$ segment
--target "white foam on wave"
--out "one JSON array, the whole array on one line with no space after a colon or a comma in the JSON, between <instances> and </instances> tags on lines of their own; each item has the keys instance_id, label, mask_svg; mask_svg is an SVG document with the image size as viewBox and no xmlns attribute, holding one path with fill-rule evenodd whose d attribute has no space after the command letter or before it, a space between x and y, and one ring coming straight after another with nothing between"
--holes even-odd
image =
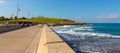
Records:
<instances>
[{"instance_id":1,"label":"white foam on wave","mask_svg":"<svg viewBox=\"0 0 120 53\"><path fill-rule=\"evenodd\" d=\"M69 33L67 34L72 33L76 33L72 30L65 30L61 31L59 30L54 32L61 33Z\"/></svg>"},{"instance_id":2,"label":"white foam on wave","mask_svg":"<svg viewBox=\"0 0 120 53\"><path fill-rule=\"evenodd\" d=\"M120 38L120 36L108 34L103 33L99 33L87 32L83 32L79 33L75 32L76 33L68 33L70 34L82 36L95 36L100 37L104 37L111 38L109 37L114 38Z\"/></svg>"},{"instance_id":3,"label":"white foam on wave","mask_svg":"<svg viewBox=\"0 0 120 53\"><path fill-rule=\"evenodd\" d=\"M86 28L73 28L73 30L77 30L84 31L93 31L93 29L89 28L84 29Z\"/></svg>"},{"instance_id":4,"label":"white foam on wave","mask_svg":"<svg viewBox=\"0 0 120 53\"><path fill-rule=\"evenodd\" d=\"M71 25L65 25L62 27L71 27Z\"/></svg>"},{"instance_id":5,"label":"white foam on wave","mask_svg":"<svg viewBox=\"0 0 120 53\"><path fill-rule=\"evenodd\" d=\"M120 36L108 34L103 33L99 33L89 32L75 32L76 30L87 31L85 30L90 31L94 30L91 28L93 27L87 27L89 26L81 27L83 26L79 27L71 28L68 28L73 26L66 25L64 26L50 27L57 33L65 33L74 35L85 36L93 36L102 37L106 37L110 38L108 37L116 38L120 38Z\"/></svg>"},{"instance_id":6,"label":"white foam on wave","mask_svg":"<svg viewBox=\"0 0 120 53\"><path fill-rule=\"evenodd\" d=\"M89 26L85 27L75 27L67 25L63 26L59 26L55 27L49 27L52 28L52 29L57 31L60 30L58 31L62 30L60 31L65 30L67 31L68 30L78 31L78 30L81 31L93 31L92 27L87 27ZM70 29L68 29L68 28L69 28Z\"/></svg>"}]
</instances>

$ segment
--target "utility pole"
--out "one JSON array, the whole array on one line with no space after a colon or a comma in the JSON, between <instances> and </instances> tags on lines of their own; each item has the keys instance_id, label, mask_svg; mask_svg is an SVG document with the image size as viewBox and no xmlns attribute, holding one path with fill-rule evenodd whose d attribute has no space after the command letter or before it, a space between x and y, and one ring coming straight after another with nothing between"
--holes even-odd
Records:
<instances>
[{"instance_id":1,"label":"utility pole","mask_svg":"<svg viewBox=\"0 0 120 53\"><path fill-rule=\"evenodd\" d=\"M28 17L27 21L29 21L30 17L30 12L28 10Z\"/></svg>"},{"instance_id":2,"label":"utility pole","mask_svg":"<svg viewBox=\"0 0 120 53\"><path fill-rule=\"evenodd\" d=\"M28 10L28 22L30 18L30 12Z\"/></svg>"},{"instance_id":3,"label":"utility pole","mask_svg":"<svg viewBox=\"0 0 120 53\"><path fill-rule=\"evenodd\" d=\"M19 19L19 11L20 11L19 7L19 3L17 1L17 19Z\"/></svg>"}]
</instances>

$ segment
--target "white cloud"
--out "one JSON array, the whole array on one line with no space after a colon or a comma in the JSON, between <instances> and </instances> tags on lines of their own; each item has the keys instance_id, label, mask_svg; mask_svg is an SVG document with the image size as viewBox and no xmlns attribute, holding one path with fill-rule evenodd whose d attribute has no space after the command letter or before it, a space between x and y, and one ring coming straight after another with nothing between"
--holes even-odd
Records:
<instances>
[{"instance_id":1,"label":"white cloud","mask_svg":"<svg viewBox=\"0 0 120 53\"><path fill-rule=\"evenodd\" d=\"M0 3L4 3L6 1L0 0Z\"/></svg>"},{"instance_id":2,"label":"white cloud","mask_svg":"<svg viewBox=\"0 0 120 53\"><path fill-rule=\"evenodd\" d=\"M120 14L110 14L106 15L101 15L96 17L96 18L107 19L116 19L120 18Z\"/></svg>"}]
</instances>

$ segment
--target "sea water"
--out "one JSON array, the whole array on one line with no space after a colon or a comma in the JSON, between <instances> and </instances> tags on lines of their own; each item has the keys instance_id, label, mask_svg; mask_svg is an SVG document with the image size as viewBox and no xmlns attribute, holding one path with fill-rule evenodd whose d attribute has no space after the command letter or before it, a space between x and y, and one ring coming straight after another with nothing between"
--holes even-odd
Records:
<instances>
[{"instance_id":1,"label":"sea water","mask_svg":"<svg viewBox=\"0 0 120 53\"><path fill-rule=\"evenodd\" d=\"M67 26L69 25L61 26L59 26L49 27L54 31L65 41L67 41L65 42L69 44L67 45L71 45L69 46L78 53L82 52L95 53L120 53L120 23L89 23L89 24L81 26L82 25L72 26L74 25L70 26L71 25Z\"/></svg>"}]
</instances>

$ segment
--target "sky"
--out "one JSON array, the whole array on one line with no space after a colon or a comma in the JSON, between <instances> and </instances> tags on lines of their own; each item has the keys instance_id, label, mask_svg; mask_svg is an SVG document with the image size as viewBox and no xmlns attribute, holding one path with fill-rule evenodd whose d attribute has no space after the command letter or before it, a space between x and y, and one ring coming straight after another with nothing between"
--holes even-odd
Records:
<instances>
[{"instance_id":1,"label":"sky","mask_svg":"<svg viewBox=\"0 0 120 53\"><path fill-rule=\"evenodd\" d=\"M23 16L28 17L28 12L29 12L31 17L38 16L52 17L56 18L60 18L69 19L79 22L97 23L120 23L120 0L0 0L0 16L10 17L12 16L16 16L16 10L17 12L16 7L18 2L19 4L19 10L20 8L19 16L21 17Z\"/></svg>"}]
</instances>

